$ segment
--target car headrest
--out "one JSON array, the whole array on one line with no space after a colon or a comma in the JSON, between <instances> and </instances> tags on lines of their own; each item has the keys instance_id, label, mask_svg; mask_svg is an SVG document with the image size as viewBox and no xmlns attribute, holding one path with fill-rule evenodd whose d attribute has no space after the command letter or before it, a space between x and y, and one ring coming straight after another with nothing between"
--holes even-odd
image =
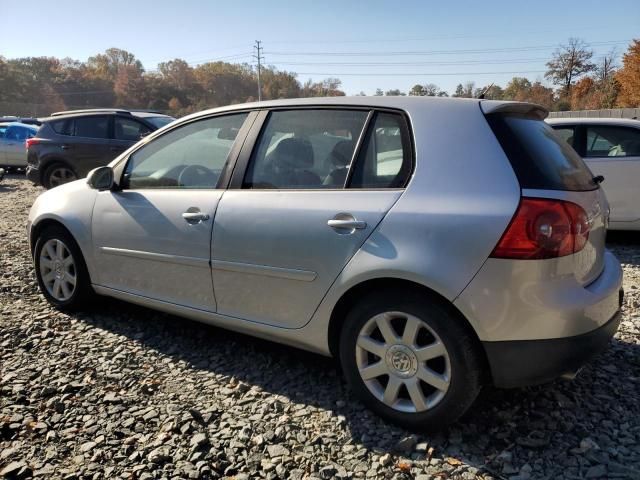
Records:
<instances>
[{"instance_id":1,"label":"car headrest","mask_svg":"<svg viewBox=\"0 0 640 480\"><path fill-rule=\"evenodd\" d=\"M349 140L344 140L336 143L333 148L330 154L330 158L331 162L334 167L345 167L349 165L353 152L353 142Z\"/></svg>"},{"instance_id":2,"label":"car headrest","mask_svg":"<svg viewBox=\"0 0 640 480\"><path fill-rule=\"evenodd\" d=\"M303 169L312 168L314 164L314 153L311 144L308 140L296 138L285 138L278 143L272 154L274 165L280 168L297 169Z\"/></svg>"}]
</instances>

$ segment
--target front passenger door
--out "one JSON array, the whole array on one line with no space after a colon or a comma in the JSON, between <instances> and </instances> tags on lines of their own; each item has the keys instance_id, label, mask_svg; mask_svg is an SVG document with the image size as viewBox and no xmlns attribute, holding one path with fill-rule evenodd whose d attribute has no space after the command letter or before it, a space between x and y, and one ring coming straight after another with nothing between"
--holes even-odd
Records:
<instances>
[{"instance_id":1,"label":"front passenger door","mask_svg":"<svg viewBox=\"0 0 640 480\"><path fill-rule=\"evenodd\" d=\"M244 139L243 123L249 124L248 113L235 113L196 120L176 127L151 140L133 152L128 158L118 190L98 192L92 219L93 245L97 276L94 283L110 289L205 311L215 311L216 306L211 275L210 256L212 227L219 201L224 191L219 183L227 164L227 159L233 157L235 141Z\"/></svg>"}]
</instances>

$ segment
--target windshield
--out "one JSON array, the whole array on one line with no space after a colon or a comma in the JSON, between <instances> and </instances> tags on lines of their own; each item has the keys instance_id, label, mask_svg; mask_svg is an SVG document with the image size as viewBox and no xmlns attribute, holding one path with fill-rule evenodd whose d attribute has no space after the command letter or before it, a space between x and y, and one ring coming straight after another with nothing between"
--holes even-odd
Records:
<instances>
[{"instance_id":1,"label":"windshield","mask_svg":"<svg viewBox=\"0 0 640 480\"><path fill-rule=\"evenodd\" d=\"M159 116L157 117L145 117L145 120L158 128L160 128L170 123L175 120L173 117L167 116Z\"/></svg>"}]
</instances>

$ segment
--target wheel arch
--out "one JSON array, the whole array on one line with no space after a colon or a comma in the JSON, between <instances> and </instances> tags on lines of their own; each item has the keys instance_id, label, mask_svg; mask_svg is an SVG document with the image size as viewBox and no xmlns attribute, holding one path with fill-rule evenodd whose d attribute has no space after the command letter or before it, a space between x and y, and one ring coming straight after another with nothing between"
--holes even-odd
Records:
<instances>
[{"instance_id":1,"label":"wheel arch","mask_svg":"<svg viewBox=\"0 0 640 480\"><path fill-rule=\"evenodd\" d=\"M489 365L485 350L475 330L467 319L453 303L434 290L424 285L407 279L388 277L383 277L363 281L349 288L339 299L334 306L331 312L327 334L330 353L334 358L338 358L340 335L345 316L357 300L370 292L394 289L400 289L424 295L429 299L437 302L451 313L467 331L478 348L483 360L482 368L486 375L490 376ZM489 377L484 380L489 381Z\"/></svg>"},{"instance_id":2,"label":"wheel arch","mask_svg":"<svg viewBox=\"0 0 640 480\"><path fill-rule=\"evenodd\" d=\"M43 231L48 228L53 227L59 227L64 230L65 230L76 243L84 256L82 249L77 240L69 228L60 220L56 218L46 217L48 218L44 218L33 225L31 229L29 239L29 244L31 249L31 253L33 256L35 249L35 245L38 238Z\"/></svg>"},{"instance_id":3,"label":"wheel arch","mask_svg":"<svg viewBox=\"0 0 640 480\"><path fill-rule=\"evenodd\" d=\"M50 156L46 156L40 160L40 181L41 185L44 185L45 176L51 167L55 165L62 165L72 170L77 176L78 174L77 169L67 160L57 155Z\"/></svg>"}]
</instances>

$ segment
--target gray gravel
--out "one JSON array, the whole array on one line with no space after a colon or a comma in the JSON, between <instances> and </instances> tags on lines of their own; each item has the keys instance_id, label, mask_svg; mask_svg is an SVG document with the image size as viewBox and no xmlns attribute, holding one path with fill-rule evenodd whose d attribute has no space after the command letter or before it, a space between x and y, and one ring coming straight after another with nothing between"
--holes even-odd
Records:
<instances>
[{"instance_id":1,"label":"gray gravel","mask_svg":"<svg viewBox=\"0 0 640 480\"><path fill-rule=\"evenodd\" d=\"M511 391L486 388L466 418L445 432L432 436L416 436L381 421L353 399L332 360L111 300L102 300L87 312L67 316L49 307L36 288L24 231L29 205L40 191L18 175L9 175L0 186L0 474L8 478L123 479L179 478L366 479L492 478L525 479L640 478L640 235L613 235L610 246L624 263L626 296L623 324L610 349L583 370L575 381Z\"/></svg>"}]
</instances>

